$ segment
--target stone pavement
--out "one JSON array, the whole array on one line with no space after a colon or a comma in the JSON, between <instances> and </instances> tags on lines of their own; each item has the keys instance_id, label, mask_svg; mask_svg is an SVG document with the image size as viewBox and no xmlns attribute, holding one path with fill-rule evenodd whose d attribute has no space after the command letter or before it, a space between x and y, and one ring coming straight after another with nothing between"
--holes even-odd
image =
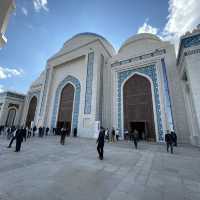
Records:
<instances>
[{"instance_id":1,"label":"stone pavement","mask_svg":"<svg viewBox=\"0 0 200 200\"><path fill-rule=\"evenodd\" d=\"M68 138L65 146L59 145L59 138L53 136L46 138L34 138L27 142L22 144L22 151L19 153L15 153L14 148L10 149L6 148L8 141L4 139L0 138L0 200L123 200L163 200L168 199L173 200L200 200L200 149L186 145L175 148L175 154L173 155L166 153L165 145L139 143L139 150L135 150L132 145L125 142L121 142L117 144L105 144L105 159L101 161L97 159L95 140L75 138Z\"/></svg>"}]
</instances>

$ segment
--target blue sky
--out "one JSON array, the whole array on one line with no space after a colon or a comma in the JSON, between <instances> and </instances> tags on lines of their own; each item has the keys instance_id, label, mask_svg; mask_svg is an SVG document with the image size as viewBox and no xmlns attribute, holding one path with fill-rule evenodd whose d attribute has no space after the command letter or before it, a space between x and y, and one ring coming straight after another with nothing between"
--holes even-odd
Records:
<instances>
[{"instance_id":1,"label":"blue sky","mask_svg":"<svg viewBox=\"0 0 200 200\"><path fill-rule=\"evenodd\" d=\"M11 15L6 34L8 42L0 51L0 90L13 90L24 93L27 91L31 83L40 73L44 69L47 59L57 52L62 46L64 42L74 35L80 32L92 32L100 34L110 41L116 49L129 37L139 32L150 32L156 34L162 38L177 42L177 37L182 34L189 28L196 26L197 21L200 19L199 14L196 14L193 21L183 28L180 23L181 12L178 3L186 3L186 0L107 0L20 0L16 0L16 9L15 13ZM191 8L196 11L195 1L191 0L192 3ZM187 14L183 17L187 18ZM179 25L182 29L176 26ZM177 24L173 20L175 19Z\"/></svg>"}]
</instances>

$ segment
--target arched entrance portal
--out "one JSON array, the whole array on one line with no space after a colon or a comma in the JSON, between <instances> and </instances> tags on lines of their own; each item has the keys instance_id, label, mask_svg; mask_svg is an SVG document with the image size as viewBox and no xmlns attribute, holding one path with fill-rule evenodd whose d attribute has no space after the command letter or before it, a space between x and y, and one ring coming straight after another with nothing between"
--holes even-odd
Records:
<instances>
[{"instance_id":1,"label":"arched entrance portal","mask_svg":"<svg viewBox=\"0 0 200 200\"><path fill-rule=\"evenodd\" d=\"M6 122L6 126L10 127L14 125L15 118L16 114L16 109L12 108L8 111L8 113Z\"/></svg>"},{"instance_id":2,"label":"arched entrance portal","mask_svg":"<svg viewBox=\"0 0 200 200\"><path fill-rule=\"evenodd\" d=\"M30 127L31 126L31 122L34 121L35 115L37 104L37 99L34 95L34 98L33 96L30 102L26 121L26 126Z\"/></svg>"},{"instance_id":3,"label":"arched entrance portal","mask_svg":"<svg viewBox=\"0 0 200 200\"><path fill-rule=\"evenodd\" d=\"M134 129L138 130L140 139L148 140L152 140L155 141L156 139L155 128L154 119L153 104L152 99L151 84L149 80L141 75L135 74L129 79L127 81L124 85L123 91L124 121L124 129L128 130L129 133L133 131Z\"/></svg>"},{"instance_id":4,"label":"arched entrance portal","mask_svg":"<svg viewBox=\"0 0 200 200\"><path fill-rule=\"evenodd\" d=\"M66 127L66 128L71 130L72 118L73 107L74 95L74 88L72 84L68 83L62 90L60 99L59 114L58 112L57 127L59 128Z\"/></svg>"}]
</instances>

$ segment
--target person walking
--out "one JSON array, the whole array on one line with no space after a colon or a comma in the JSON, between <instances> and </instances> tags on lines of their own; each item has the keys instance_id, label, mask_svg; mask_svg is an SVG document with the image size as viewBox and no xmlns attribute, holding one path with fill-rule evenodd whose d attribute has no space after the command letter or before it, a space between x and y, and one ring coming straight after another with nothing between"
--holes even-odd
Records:
<instances>
[{"instance_id":1,"label":"person walking","mask_svg":"<svg viewBox=\"0 0 200 200\"><path fill-rule=\"evenodd\" d=\"M48 136L49 131L49 127L47 127L45 131L45 136Z\"/></svg>"},{"instance_id":2,"label":"person walking","mask_svg":"<svg viewBox=\"0 0 200 200\"><path fill-rule=\"evenodd\" d=\"M7 139L10 140L11 136L11 128L9 127L7 127L6 131L7 135Z\"/></svg>"},{"instance_id":3,"label":"person walking","mask_svg":"<svg viewBox=\"0 0 200 200\"><path fill-rule=\"evenodd\" d=\"M16 129L13 133L12 139L11 140L7 148L11 148L12 146L13 141L16 139Z\"/></svg>"},{"instance_id":4,"label":"person walking","mask_svg":"<svg viewBox=\"0 0 200 200\"><path fill-rule=\"evenodd\" d=\"M31 130L28 126L26 129L27 138L30 138L31 136Z\"/></svg>"},{"instance_id":5,"label":"person walking","mask_svg":"<svg viewBox=\"0 0 200 200\"><path fill-rule=\"evenodd\" d=\"M24 128L23 126L21 130L24 141L26 142L27 136L27 131L25 127Z\"/></svg>"},{"instance_id":6,"label":"person walking","mask_svg":"<svg viewBox=\"0 0 200 200\"><path fill-rule=\"evenodd\" d=\"M115 140L115 130L116 129L112 128L111 137L111 142L113 142L114 144Z\"/></svg>"},{"instance_id":7,"label":"person walking","mask_svg":"<svg viewBox=\"0 0 200 200\"><path fill-rule=\"evenodd\" d=\"M173 141L173 145L177 147L177 136L175 132L173 131L171 131L171 133Z\"/></svg>"},{"instance_id":8,"label":"person walking","mask_svg":"<svg viewBox=\"0 0 200 200\"><path fill-rule=\"evenodd\" d=\"M15 152L19 152L21 148L21 144L23 141L22 129L17 129L16 134L16 148Z\"/></svg>"},{"instance_id":9,"label":"person walking","mask_svg":"<svg viewBox=\"0 0 200 200\"><path fill-rule=\"evenodd\" d=\"M38 137L42 137L42 127L39 127L39 132Z\"/></svg>"},{"instance_id":10,"label":"person walking","mask_svg":"<svg viewBox=\"0 0 200 200\"><path fill-rule=\"evenodd\" d=\"M119 129L117 127L116 132L116 141L119 141Z\"/></svg>"},{"instance_id":11,"label":"person walking","mask_svg":"<svg viewBox=\"0 0 200 200\"><path fill-rule=\"evenodd\" d=\"M132 141L134 142L135 149L139 148L138 147L138 135L139 137L138 133L139 134L137 130L135 128L134 130L131 137L132 137Z\"/></svg>"},{"instance_id":12,"label":"person walking","mask_svg":"<svg viewBox=\"0 0 200 200\"><path fill-rule=\"evenodd\" d=\"M65 139L67 134L67 130L64 126L61 130L61 135L60 144L63 145L65 144Z\"/></svg>"},{"instance_id":13,"label":"person walking","mask_svg":"<svg viewBox=\"0 0 200 200\"><path fill-rule=\"evenodd\" d=\"M104 143L105 131L101 126L98 138L96 144L97 142L97 151L99 155L99 159L102 160L103 160L104 156Z\"/></svg>"},{"instance_id":14,"label":"person walking","mask_svg":"<svg viewBox=\"0 0 200 200\"><path fill-rule=\"evenodd\" d=\"M75 127L73 132L73 136L76 137L77 137L77 128Z\"/></svg>"},{"instance_id":15,"label":"person walking","mask_svg":"<svg viewBox=\"0 0 200 200\"><path fill-rule=\"evenodd\" d=\"M165 141L167 145L167 152L169 152L169 148L170 146L171 154L173 154L173 138L168 129L167 132L165 136Z\"/></svg>"},{"instance_id":16,"label":"person walking","mask_svg":"<svg viewBox=\"0 0 200 200\"><path fill-rule=\"evenodd\" d=\"M105 131L105 141L106 139L108 143L109 141L109 130L108 127Z\"/></svg>"},{"instance_id":17,"label":"person walking","mask_svg":"<svg viewBox=\"0 0 200 200\"><path fill-rule=\"evenodd\" d=\"M35 125L33 128L33 138L35 135L36 130L37 132L37 127Z\"/></svg>"}]
</instances>

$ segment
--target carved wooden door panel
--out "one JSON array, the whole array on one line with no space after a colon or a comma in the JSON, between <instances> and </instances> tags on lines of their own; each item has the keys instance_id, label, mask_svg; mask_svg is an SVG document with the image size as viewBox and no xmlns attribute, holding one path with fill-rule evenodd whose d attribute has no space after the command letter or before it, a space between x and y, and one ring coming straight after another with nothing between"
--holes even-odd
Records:
<instances>
[{"instance_id":1,"label":"carved wooden door panel","mask_svg":"<svg viewBox=\"0 0 200 200\"><path fill-rule=\"evenodd\" d=\"M72 118L73 110L74 93L74 89L73 85L69 84L67 84L63 89L61 94L59 110L58 118L57 123L57 127L60 128L65 127L71 129Z\"/></svg>"},{"instance_id":2,"label":"carved wooden door panel","mask_svg":"<svg viewBox=\"0 0 200 200\"><path fill-rule=\"evenodd\" d=\"M138 124L142 125L147 139L155 140L155 127L154 122L153 107L152 98L151 85L148 79L142 76L138 75L135 75L132 77L125 83L123 91L124 107L124 128L128 130L129 132L134 131L131 129L134 129L134 124L136 125L135 129L142 129L142 127L138 128ZM143 126L142 124L141 122L143 122ZM144 133L139 133L142 134Z\"/></svg>"},{"instance_id":3,"label":"carved wooden door panel","mask_svg":"<svg viewBox=\"0 0 200 200\"><path fill-rule=\"evenodd\" d=\"M34 95L34 98L33 96L30 102L26 121L26 126L30 127L31 126L31 122L34 121L35 115L37 104L37 99Z\"/></svg>"}]
</instances>

